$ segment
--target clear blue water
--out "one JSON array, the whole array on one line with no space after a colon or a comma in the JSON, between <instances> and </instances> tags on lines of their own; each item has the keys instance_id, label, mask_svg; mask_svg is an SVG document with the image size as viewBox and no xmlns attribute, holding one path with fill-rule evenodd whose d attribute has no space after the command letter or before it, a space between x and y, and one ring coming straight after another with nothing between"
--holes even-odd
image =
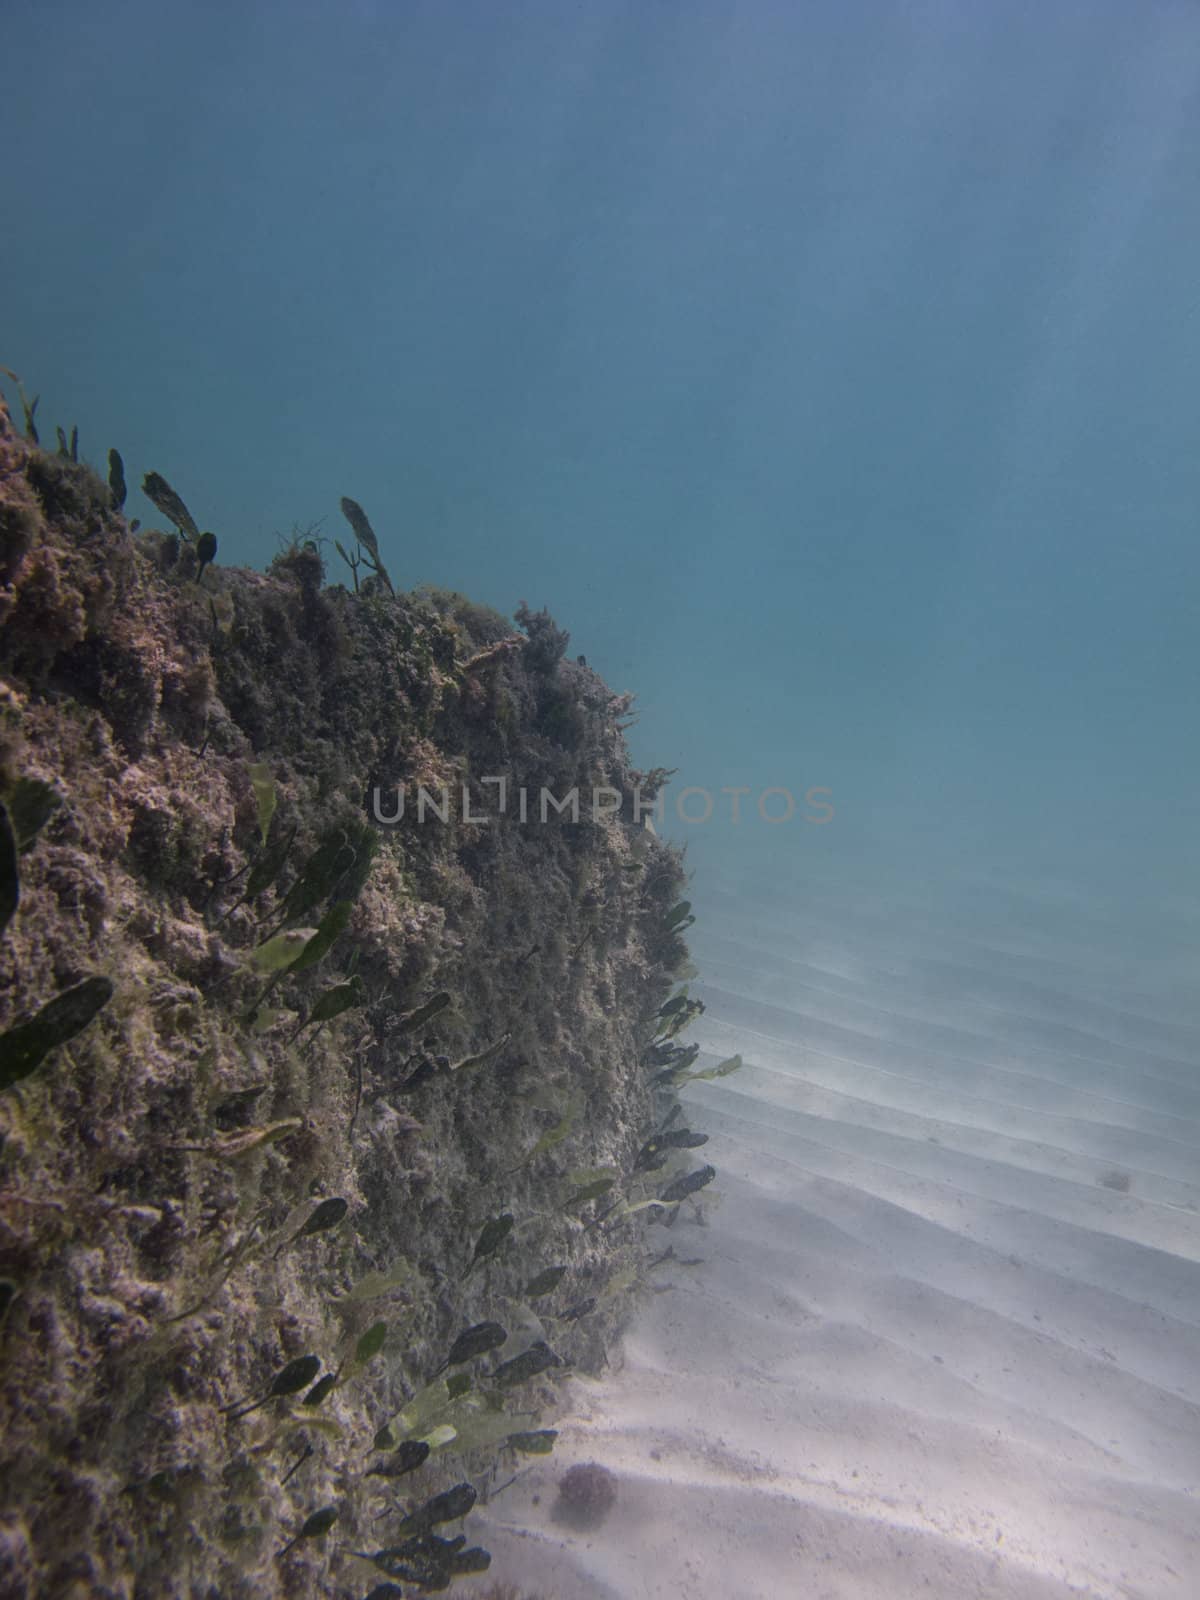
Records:
<instances>
[{"instance_id":1,"label":"clear blue water","mask_svg":"<svg viewBox=\"0 0 1200 1600\"><path fill-rule=\"evenodd\" d=\"M1137 940L1162 937L1166 892L1187 902L1197 862L1196 683L1200 562L1196 379L1200 364L1200 14L1193 4L1102 0L893 3L369 3L5 3L4 360L43 395L41 418L79 424L85 453L121 447L131 472L163 471L221 538L221 560L265 564L294 524L336 531L341 493L368 507L398 580L455 586L509 613L520 599L550 608L609 682L640 694L634 746L643 762L679 768L679 786L828 787L837 811L831 827L685 829L696 859L844 860L965 861L1024 876L1055 870L1138 906Z\"/></svg>"},{"instance_id":2,"label":"clear blue water","mask_svg":"<svg viewBox=\"0 0 1200 1600\"><path fill-rule=\"evenodd\" d=\"M820 1594L1186 1599L1193 1594L1200 1406L1197 1142L1200 549L1200 5L1179 0L0 0L6 148L0 183L0 358L42 396L43 438L74 422L94 463L119 446L131 485L159 470L220 540L220 562L265 566L294 528L340 534L339 496L363 503L397 585L437 582L499 608L548 607L614 689L637 691L636 761L676 768L665 827L689 845L704 1062L744 1054L745 1070L686 1090L691 1125L711 1130L721 1205L676 1236L707 1265L649 1304L580 1444L638 1479L618 1536L575 1549L589 1586L562 1588L548 1504L513 1493L486 1532L503 1573L544 1594L673 1593ZM713 795L713 820L689 826L672 809L684 787ZM768 788L796 796L793 821L763 823L755 801ZM749 1510L744 1485L771 1470L771 1492ZM724 786L746 789L735 827ZM162 520L136 492L128 513Z\"/></svg>"}]
</instances>

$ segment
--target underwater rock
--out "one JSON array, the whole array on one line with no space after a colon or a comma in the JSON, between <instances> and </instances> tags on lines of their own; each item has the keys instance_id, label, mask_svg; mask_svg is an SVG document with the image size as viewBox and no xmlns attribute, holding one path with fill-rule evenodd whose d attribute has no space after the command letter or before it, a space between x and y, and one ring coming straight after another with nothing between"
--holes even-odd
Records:
<instances>
[{"instance_id":1,"label":"underwater rock","mask_svg":"<svg viewBox=\"0 0 1200 1600\"><path fill-rule=\"evenodd\" d=\"M593 1530L606 1520L616 1503L618 1495L616 1476L609 1470L596 1462L574 1464L560 1479L554 1512L555 1518L578 1530Z\"/></svg>"},{"instance_id":2,"label":"underwater rock","mask_svg":"<svg viewBox=\"0 0 1200 1600\"><path fill-rule=\"evenodd\" d=\"M686 886L678 851L620 822L535 821L538 789L564 795L581 776L625 796L636 786L620 720L620 697L563 655L565 632L531 612L518 645L506 618L447 591L391 592L382 570L356 594L321 584L321 557L256 573L230 564L230 536L197 585L196 523L166 481L153 483L182 532L134 534L119 511L125 468L110 455L108 480L22 436L0 404L0 794L13 818L0 866L0 1032L25 1074L0 1096L0 1241L4 1286L0 1339L0 1568L14 1596L126 1593L131 1570L147 1597L188 1592L247 1600L333 1592L334 1549L372 1547L372 1520L432 1447L396 1420L406 1394L443 1460L455 1418L495 1456L507 1437L545 1434L513 1394L542 1396L552 1368L598 1371L630 1308L630 1290L558 1324L553 1352L528 1301L552 1293L568 1271L579 1285L633 1281L647 1247L641 1220L586 1232L562 1206L565 1170L585 1163L627 1173L666 1109L649 1076L687 1062L682 1046L646 1067L681 956L662 928ZM529 1346L478 1384L423 1380L447 1355L447 1330L491 1326ZM466 774L477 807L488 775L535 797L529 818L466 826L457 811ZM409 1552L425 1579L439 1583L486 1565L486 1552L462 1538ZM451 798L446 822L409 806L395 826L375 825L370 795L404 785ZM72 1015L22 1033L77 987L99 1012ZM260 974L251 958L281 934L290 959ZM405 1078L421 1070L419 1119L398 1108ZM337 1501L337 1529L302 1531ZM371 1441L387 1438L395 1452L369 1468Z\"/></svg>"}]
</instances>

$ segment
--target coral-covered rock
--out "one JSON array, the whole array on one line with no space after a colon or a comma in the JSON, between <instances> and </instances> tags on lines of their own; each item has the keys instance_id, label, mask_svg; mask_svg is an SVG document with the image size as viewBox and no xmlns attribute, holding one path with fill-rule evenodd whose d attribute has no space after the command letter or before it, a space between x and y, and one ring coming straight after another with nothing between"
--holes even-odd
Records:
<instances>
[{"instance_id":1,"label":"coral-covered rock","mask_svg":"<svg viewBox=\"0 0 1200 1600\"><path fill-rule=\"evenodd\" d=\"M374 579L359 594L323 585L321 554L300 543L264 573L200 564L176 533L131 533L98 476L21 438L0 406L0 798L27 777L53 788L58 803L19 858L20 904L0 942L0 1034L93 974L112 980L112 997L85 1027L0 1098L0 1379L0 1594L155 1600L184 1593L233 1599L346 1592L339 1550L377 1543L381 1479L363 1472L372 1439L436 1367L459 1329L491 1319L551 1341L562 1361L595 1366L619 1326L628 1298L600 1287L641 1257L641 1217L596 1226L562 1208L573 1168L631 1165L663 1110L641 1062L683 947L663 921L683 882L678 854L626 820L589 815L590 785L629 795L635 784L619 721L629 702L563 654L565 636L543 613L525 615L528 643L492 611L441 591L392 595ZM546 1329L520 1303L521 1286L556 1261L570 1265L561 1306L596 1296L590 1315ZM237 1420L237 1403L263 1396L286 1361L312 1353L339 1381L307 1412L300 1397L274 1397ZM422 1469L421 1498L490 1464L478 1452ZM468 1275L471 1248L489 1217L514 1215L513 1234ZM306 1538L275 1559L315 1507L338 1505L338 1538ZM539 792L583 791L581 816L538 813ZM540 1374L510 1404L552 1402L552 1379ZM418 793L446 787L447 813L419 815ZM354 1359L363 1334L381 1322L389 1331L369 1360ZM303 1231L319 1202L335 1199L333 1226ZM530 1154L572 1107L570 1134Z\"/></svg>"}]
</instances>

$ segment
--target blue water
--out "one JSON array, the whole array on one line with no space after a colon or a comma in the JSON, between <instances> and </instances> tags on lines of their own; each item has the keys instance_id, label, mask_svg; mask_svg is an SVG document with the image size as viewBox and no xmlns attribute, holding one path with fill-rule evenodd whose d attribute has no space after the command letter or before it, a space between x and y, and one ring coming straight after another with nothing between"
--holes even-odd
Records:
<instances>
[{"instance_id":1,"label":"blue water","mask_svg":"<svg viewBox=\"0 0 1200 1600\"><path fill-rule=\"evenodd\" d=\"M341 493L367 506L399 582L442 582L510 612L520 599L550 608L610 683L639 692L638 758L680 769L675 785L828 788L837 813L831 825L671 827L703 859L948 861L1027 875L1056 870L1145 909L1136 937L1154 938L1165 891L1187 898L1197 863L1196 694L1200 479L1195 400L1200 351L1200 14L1192 4L1090 0L614 3L61 3L5 0L4 360L42 394L42 423L79 423L85 454L122 449L131 478L161 470L221 539L221 560L265 564L295 525L337 534Z\"/></svg>"},{"instance_id":2,"label":"blue water","mask_svg":"<svg viewBox=\"0 0 1200 1600\"><path fill-rule=\"evenodd\" d=\"M1198 1046L1200 523L1200 5L1177 0L0 0L6 147L0 182L0 359L40 395L43 438L78 423L84 455L123 451L130 485L161 471L220 540L220 562L265 566L294 530L339 536L342 494L366 507L397 585L435 582L496 606L547 606L614 689L638 692L635 760L677 769L663 827L688 845L703 1062L743 1055L744 1070L685 1090L690 1125L710 1131L719 1205L672 1236L706 1265L642 1308L621 1368L538 1477L486 1512L499 1575L562 1597L667 1594L823 1595L1190 1600L1198 1561L1200 1245ZM610 1538L563 1543L548 1517L554 1471L584 1450L637 1479ZM162 521L135 491L129 514Z\"/></svg>"}]
</instances>

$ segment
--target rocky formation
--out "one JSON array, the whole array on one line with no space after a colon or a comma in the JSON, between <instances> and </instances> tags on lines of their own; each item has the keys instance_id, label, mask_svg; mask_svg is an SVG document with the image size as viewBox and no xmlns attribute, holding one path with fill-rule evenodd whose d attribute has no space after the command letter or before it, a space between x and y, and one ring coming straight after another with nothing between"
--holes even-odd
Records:
<instances>
[{"instance_id":1,"label":"rocky formation","mask_svg":"<svg viewBox=\"0 0 1200 1600\"><path fill-rule=\"evenodd\" d=\"M265 573L201 563L194 537L128 528L111 489L86 465L38 447L0 410L0 774L20 895L0 952L0 1595L51 1600L362 1596L381 1576L348 1552L396 1544L406 1512L462 1481L485 1493L508 1430L530 1434L552 1422L557 1377L602 1363L646 1265L645 1214L621 1208L657 1191L642 1147L670 1110L645 1063L660 1011L685 960L679 855L633 821L634 790L647 802L663 776L631 770L620 726L629 702L563 653L566 638L543 613L520 612L523 631L457 595L398 592L403 553L387 548L397 593L382 573L327 587L323 540L296 538ZM113 986L93 1020L37 1057L27 1025L51 999L94 977ZM507 1341L430 1380L462 1330L494 1320ZM403 1476L398 1446L422 1433L432 1454ZM529 1296L529 1281L556 1264L567 1269L549 1295ZM540 1340L564 1363L535 1372ZM448 813L417 812L418 784ZM581 812L554 809L577 788Z\"/></svg>"}]
</instances>

